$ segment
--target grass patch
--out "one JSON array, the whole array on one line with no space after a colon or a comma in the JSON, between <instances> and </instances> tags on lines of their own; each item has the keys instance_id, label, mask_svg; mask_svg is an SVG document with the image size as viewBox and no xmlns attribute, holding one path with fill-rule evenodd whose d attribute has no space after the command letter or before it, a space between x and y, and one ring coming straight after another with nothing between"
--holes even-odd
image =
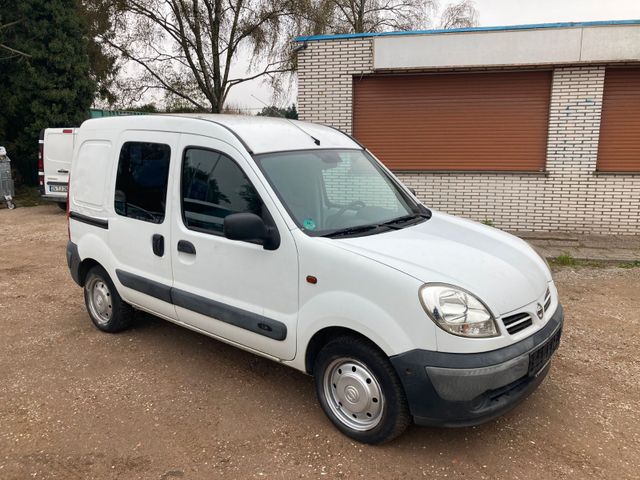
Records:
<instances>
[{"instance_id":1,"label":"grass patch","mask_svg":"<svg viewBox=\"0 0 640 480\"><path fill-rule=\"evenodd\" d=\"M15 202L18 207L29 207L34 206L41 205L45 202L41 199L38 187L32 187L22 185L24 186L17 187L15 192L16 194L14 198Z\"/></svg>"},{"instance_id":2,"label":"grass patch","mask_svg":"<svg viewBox=\"0 0 640 480\"><path fill-rule=\"evenodd\" d=\"M631 269L632 268L640 268L640 260L635 261L623 262L618 265L621 268Z\"/></svg>"},{"instance_id":3,"label":"grass patch","mask_svg":"<svg viewBox=\"0 0 640 480\"><path fill-rule=\"evenodd\" d=\"M569 255L562 255L557 257L548 259L549 263L552 268L567 266L581 268L602 268L615 267L627 269L640 268L640 261L627 261L621 262L617 261L597 260L590 260L576 259Z\"/></svg>"},{"instance_id":4,"label":"grass patch","mask_svg":"<svg viewBox=\"0 0 640 480\"><path fill-rule=\"evenodd\" d=\"M577 260L570 255L566 254L564 254L559 256L552 259L551 258L551 263L560 266L574 266L577 264Z\"/></svg>"},{"instance_id":5,"label":"grass patch","mask_svg":"<svg viewBox=\"0 0 640 480\"><path fill-rule=\"evenodd\" d=\"M482 220L481 223L488 226L493 227L495 226L493 221L489 219L484 219L486 220Z\"/></svg>"}]
</instances>

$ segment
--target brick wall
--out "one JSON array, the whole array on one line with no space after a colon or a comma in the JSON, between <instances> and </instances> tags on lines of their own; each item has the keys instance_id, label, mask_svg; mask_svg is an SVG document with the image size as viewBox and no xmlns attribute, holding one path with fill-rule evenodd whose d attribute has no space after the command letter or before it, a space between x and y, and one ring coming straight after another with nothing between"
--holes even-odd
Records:
<instances>
[{"instance_id":1,"label":"brick wall","mask_svg":"<svg viewBox=\"0 0 640 480\"><path fill-rule=\"evenodd\" d=\"M596 66L558 67L554 69L547 153L547 170L544 174L490 173L440 173L396 172L399 178L415 190L426 205L446 212L478 220L489 220L499 228L520 231L558 231L607 234L640 234L640 174L596 174L597 152L605 66ZM301 119L332 125L352 133L352 82L354 76L372 73L372 38L309 42L308 48L299 53L298 104Z\"/></svg>"}]
</instances>

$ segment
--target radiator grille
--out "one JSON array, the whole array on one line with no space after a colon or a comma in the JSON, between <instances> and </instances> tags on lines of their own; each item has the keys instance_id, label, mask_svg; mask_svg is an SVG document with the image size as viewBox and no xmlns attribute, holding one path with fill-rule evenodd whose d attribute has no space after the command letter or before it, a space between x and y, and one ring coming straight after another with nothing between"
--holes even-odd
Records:
<instances>
[{"instance_id":1,"label":"radiator grille","mask_svg":"<svg viewBox=\"0 0 640 480\"><path fill-rule=\"evenodd\" d=\"M544 305L544 312L546 313L548 310L551 304L551 293L549 289L547 289L545 294Z\"/></svg>"},{"instance_id":2,"label":"radiator grille","mask_svg":"<svg viewBox=\"0 0 640 480\"><path fill-rule=\"evenodd\" d=\"M521 312L516 314L508 316L503 318L503 322L509 334L514 334L531 326L533 322L531 316L525 312Z\"/></svg>"}]
</instances>

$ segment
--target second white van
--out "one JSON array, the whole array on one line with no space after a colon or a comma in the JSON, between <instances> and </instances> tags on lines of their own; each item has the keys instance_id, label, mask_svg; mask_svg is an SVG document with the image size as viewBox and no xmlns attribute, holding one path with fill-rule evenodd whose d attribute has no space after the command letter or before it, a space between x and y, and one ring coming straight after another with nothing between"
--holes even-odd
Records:
<instances>
[{"instance_id":1,"label":"second white van","mask_svg":"<svg viewBox=\"0 0 640 480\"><path fill-rule=\"evenodd\" d=\"M48 128L41 131L39 141L38 172L41 197L45 200L56 202L62 209L66 209L68 181L75 141L75 128Z\"/></svg>"}]
</instances>

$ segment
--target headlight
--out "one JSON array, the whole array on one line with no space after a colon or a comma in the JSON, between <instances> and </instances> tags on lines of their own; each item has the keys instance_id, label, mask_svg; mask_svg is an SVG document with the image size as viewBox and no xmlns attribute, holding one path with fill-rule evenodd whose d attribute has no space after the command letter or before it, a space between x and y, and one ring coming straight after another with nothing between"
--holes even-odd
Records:
<instances>
[{"instance_id":1,"label":"headlight","mask_svg":"<svg viewBox=\"0 0 640 480\"><path fill-rule=\"evenodd\" d=\"M480 338L498 336L499 332L492 314L483 302L469 292L453 286L442 284L427 284L422 287L419 293L421 302L429 317L440 327L446 331L455 335Z\"/></svg>"}]
</instances>

